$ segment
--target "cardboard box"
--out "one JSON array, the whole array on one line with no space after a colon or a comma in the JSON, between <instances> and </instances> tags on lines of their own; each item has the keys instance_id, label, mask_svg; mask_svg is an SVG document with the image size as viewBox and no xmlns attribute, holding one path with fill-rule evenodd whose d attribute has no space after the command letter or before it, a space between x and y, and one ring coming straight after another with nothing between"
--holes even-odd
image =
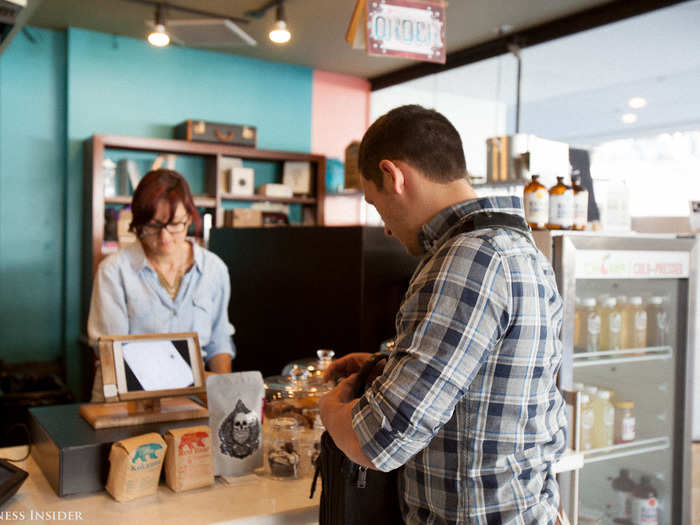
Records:
<instances>
[{"instance_id":1,"label":"cardboard box","mask_svg":"<svg viewBox=\"0 0 700 525\"><path fill-rule=\"evenodd\" d=\"M255 190L258 194L270 197L286 198L290 198L294 195L291 187L284 184L270 184L265 184L260 186Z\"/></svg>"},{"instance_id":2,"label":"cardboard box","mask_svg":"<svg viewBox=\"0 0 700 525\"><path fill-rule=\"evenodd\" d=\"M261 210L246 208L237 208L229 210L225 210L224 215L224 226L231 227L260 227L263 225L262 212Z\"/></svg>"},{"instance_id":3,"label":"cardboard box","mask_svg":"<svg viewBox=\"0 0 700 525\"><path fill-rule=\"evenodd\" d=\"M229 182L229 191L232 195L245 196L250 196L254 194L254 169L246 167L233 167L230 169Z\"/></svg>"}]
</instances>

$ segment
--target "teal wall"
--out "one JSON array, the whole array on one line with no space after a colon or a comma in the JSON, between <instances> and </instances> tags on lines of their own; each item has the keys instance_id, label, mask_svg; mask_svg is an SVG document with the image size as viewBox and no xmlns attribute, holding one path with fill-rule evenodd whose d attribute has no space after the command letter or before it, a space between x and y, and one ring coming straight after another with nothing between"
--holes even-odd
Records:
<instances>
[{"instance_id":1,"label":"teal wall","mask_svg":"<svg viewBox=\"0 0 700 525\"><path fill-rule=\"evenodd\" d=\"M83 200L83 141L94 134L103 133L172 138L172 126L188 118L256 125L259 148L309 152L311 137L312 72L310 68L177 47L154 49L144 41L71 28L64 33L31 29L53 44L39 48L19 35L0 59L0 104L2 121L0 147L13 153L13 164L1 161L2 174L0 210L0 269L13 265L23 273L13 275L12 295L4 294L5 282L0 280L0 309L15 309L17 300L27 304L26 310L16 314L19 325L29 327L18 332L17 341L23 341L35 314L44 318L65 316L65 322L44 327L37 336L56 342L64 325L63 350L69 365L69 384L76 390L82 361L77 341L83 330L81 311L86 291L81 289ZM45 189L46 208L51 210L54 231L42 232L45 242L28 241L20 252L5 249L22 242L20 231L11 229L17 210L37 193L27 180L33 173L56 182L54 187ZM36 301L32 279L46 271L34 261L63 272L44 279L65 290L62 301L53 296ZM33 204L22 212L32 224L30 229L41 229L42 210ZM15 361L34 357L16 346L0 347L2 354ZM24 97L35 99L28 112L12 100L21 92ZM33 82L38 74L46 75L45 69L57 75L55 91L43 78ZM42 122L54 115L55 125L42 128L43 138L36 137L40 113ZM37 158L38 144L47 143L54 156L43 152ZM57 243L51 253L42 251L51 240ZM18 125L23 134L11 133ZM5 241L5 229L13 230ZM6 208L6 199L13 203Z\"/></svg>"},{"instance_id":2,"label":"teal wall","mask_svg":"<svg viewBox=\"0 0 700 525\"><path fill-rule=\"evenodd\" d=\"M65 179L66 114L65 93L66 72L65 33L32 29L33 43L20 33L0 58L0 332L0 360L12 362L36 360L54 360L62 355L63 310L62 306L63 286L64 189Z\"/></svg>"}]
</instances>

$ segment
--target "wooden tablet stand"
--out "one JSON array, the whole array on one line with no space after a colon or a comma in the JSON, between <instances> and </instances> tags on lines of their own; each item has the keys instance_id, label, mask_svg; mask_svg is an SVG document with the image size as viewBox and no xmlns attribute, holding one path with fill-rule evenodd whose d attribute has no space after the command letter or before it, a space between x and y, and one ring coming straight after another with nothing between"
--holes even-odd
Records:
<instances>
[{"instance_id":1,"label":"wooden tablet stand","mask_svg":"<svg viewBox=\"0 0 700 525\"><path fill-rule=\"evenodd\" d=\"M179 421L191 419L208 418L208 412L206 408L197 402L187 397L168 397L168 398L110 403L94 403L82 405L79 410L81 415L94 429L100 429L168 421Z\"/></svg>"},{"instance_id":2,"label":"wooden tablet stand","mask_svg":"<svg viewBox=\"0 0 700 525\"><path fill-rule=\"evenodd\" d=\"M98 345L106 403L91 403L80 406L80 414L93 428L99 429L169 421L179 421L191 419L208 418L207 408L192 398L196 395L204 397L206 392L204 368L197 335L194 331L185 333L153 334L100 337ZM124 363L120 351L115 353L114 347L116 342L151 341L154 340L187 340L190 351L190 361L196 386L166 390L150 391L126 391L125 387L118 387L118 370L123 374Z\"/></svg>"}]
</instances>

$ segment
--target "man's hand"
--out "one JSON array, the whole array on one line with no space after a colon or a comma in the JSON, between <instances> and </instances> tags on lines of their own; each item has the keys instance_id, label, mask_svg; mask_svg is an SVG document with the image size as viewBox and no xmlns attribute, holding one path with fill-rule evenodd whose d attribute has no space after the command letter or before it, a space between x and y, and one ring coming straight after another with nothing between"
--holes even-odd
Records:
<instances>
[{"instance_id":1,"label":"man's hand","mask_svg":"<svg viewBox=\"0 0 700 525\"><path fill-rule=\"evenodd\" d=\"M356 373L344 379L332 390L320 398L319 403L319 409L323 420L324 413L329 414L329 407L336 407L344 405L353 401L353 395L358 375ZM327 426L324 420L324 425Z\"/></svg>"},{"instance_id":2,"label":"man's hand","mask_svg":"<svg viewBox=\"0 0 700 525\"><path fill-rule=\"evenodd\" d=\"M319 403L320 414L324 425L338 447L353 461L358 464L373 469L377 469L363 451L352 426L352 409L359 399L353 399L354 390L357 379L357 374L353 374L343 380L331 391L320 398Z\"/></svg>"},{"instance_id":3,"label":"man's hand","mask_svg":"<svg viewBox=\"0 0 700 525\"><path fill-rule=\"evenodd\" d=\"M328 368L325 369L323 376L324 383L338 378L344 378L349 376L354 373L358 372L364 363L371 357L371 353L352 353L331 362Z\"/></svg>"}]
</instances>

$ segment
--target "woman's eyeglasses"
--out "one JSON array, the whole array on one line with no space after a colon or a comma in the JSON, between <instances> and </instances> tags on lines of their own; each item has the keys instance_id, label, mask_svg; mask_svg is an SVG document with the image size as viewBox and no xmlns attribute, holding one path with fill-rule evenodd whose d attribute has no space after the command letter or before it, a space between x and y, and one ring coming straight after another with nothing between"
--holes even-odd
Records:
<instances>
[{"instance_id":1,"label":"woman's eyeglasses","mask_svg":"<svg viewBox=\"0 0 700 525\"><path fill-rule=\"evenodd\" d=\"M163 229L172 234L182 233L187 228L188 218L180 222L172 222L165 224L155 221L147 224L143 226L141 235L144 236L159 235Z\"/></svg>"}]
</instances>

